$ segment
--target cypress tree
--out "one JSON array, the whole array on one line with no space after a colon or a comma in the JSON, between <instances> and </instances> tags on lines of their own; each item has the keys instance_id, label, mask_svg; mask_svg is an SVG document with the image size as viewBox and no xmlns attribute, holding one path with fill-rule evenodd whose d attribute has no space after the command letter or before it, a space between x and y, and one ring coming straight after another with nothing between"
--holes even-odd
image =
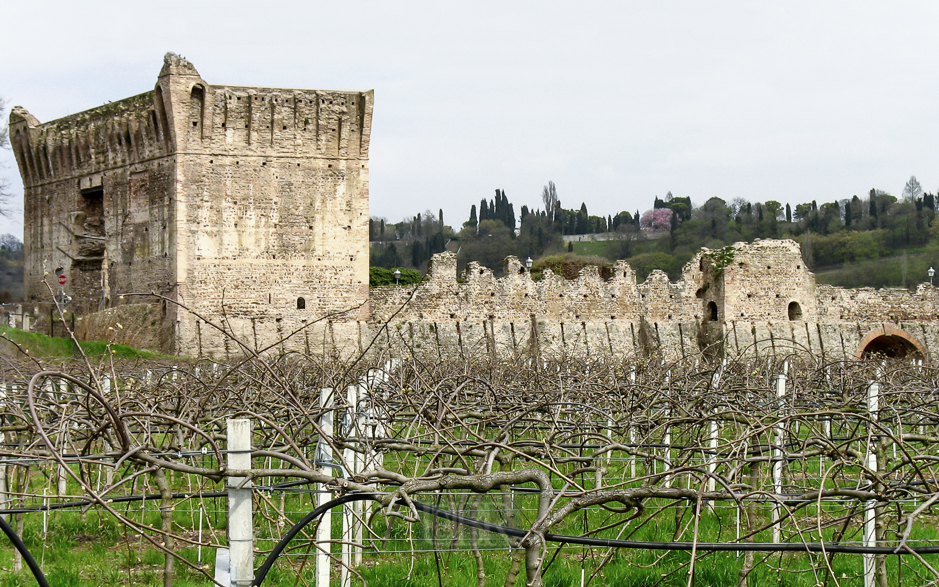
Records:
<instances>
[{"instance_id":1,"label":"cypress tree","mask_svg":"<svg viewBox=\"0 0 939 587\"><path fill-rule=\"evenodd\" d=\"M479 221L481 222L490 218L489 208L486 200L483 198L480 203L479 216Z\"/></svg>"},{"instance_id":2,"label":"cypress tree","mask_svg":"<svg viewBox=\"0 0 939 587\"><path fill-rule=\"evenodd\" d=\"M786 220L787 224L792 222L792 217L791 206L787 202L786 207Z\"/></svg>"},{"instance_id":3,"label":"cypress tree","mask_svg":"<svg viewBox=\"0 0 939 587\"><path fill-rule=\"evenodd\" d=\"M471 206L471 211L469 220L467 224L475 228L478 224L477 213L475 204Z\"/></svg>"}]
</instances>

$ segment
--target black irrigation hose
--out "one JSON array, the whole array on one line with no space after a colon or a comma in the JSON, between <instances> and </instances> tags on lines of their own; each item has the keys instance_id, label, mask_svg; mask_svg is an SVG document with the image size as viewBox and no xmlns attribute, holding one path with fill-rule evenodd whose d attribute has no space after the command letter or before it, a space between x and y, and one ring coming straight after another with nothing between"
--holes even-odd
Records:
<instances>
[{"instance_id":1,"label":"black irrigation hose","mask_svg":"<svg viewBox=\"0 0 939 587\"><path fill-rule=\"evenodd\" d=\"M41 569L32 556L30 552L15 531L3 517L0 517L0 527L11 541L16 549L20 552L37 581L40 587L50 587Z\"/></svg>"},{"instance_id":2,"label":"black irrigation hose","mask_svg":"<svg viewBox=\"0 0 939 587\"><path fill-rule=\"evenodd\" d=\"M546 533L543 538L548 542L601 547L655 550L737 551L835 553L896 555L911 554L939 554L939 547L871 547L836 544L808 543L712 543L632 541L583 537ZM356 493L342 496L315 508L289 530L269 554L263 565L259 568L251 585L260 586L273 565L288 545L304 527L334 507L356 501L379 501L379 495L368 493ZM523 538L528 535L527 531L477 520L419 502L411 501L417 510L468 526L512 537Z\"/></svg>"},{"instance_id":3,"label":"black irrigation hose","mask_svg":"<svg viewBox=\"0 0 939 587\"><path fill-rule=\"evenodd\" d=\"M547 542L598 547L656 550L668 550L786 552L795 552L899 555L912 553L923 554L939 554L939 547L905 547L902 551L895 547L871 547L836 544L806 543L709 543L632 541L584 537L547 533L543 537ZM256 574L253 585L260 585L276 561L292 540L310 523L334 507L356 501L379 501L380 495L371 493L352 493L334 499L314 509L292 527L276 545ZM416 510L451 521L490 532L517 538L523 538L528 535L527 531L477 520L419 502L413 501ZM48 587L45 577L23 542L6 520L0 517L0 527L22 554L41 587ZM0 510L0 514L29 513L79 507L94 504L94 499L41 506ZM121 496L107 499L110 503L161 499L160 494ZM218 498L227 496L227 492L173 494L173 499L183 499L195 497ZM305 481L281 483L274 487L285 487L309 484Z\"/></svg>"},{"instance_id":4,"label":"black irrigation hose","mask_svg":"<svg viewBox=\"0 0 939 587\"><path fill-rule=\"evenodd\" d=\"M52 511L64 509L72 509L97 504L97 500L85 499L76 501L57 503L47 505L4 509L0 509L0 515L28 513L34 513L44 511ZM162 494L144 494L142 495L131 495L102 498L109 503L120 503L136 501L145 501L162 499ZM211 498L223 498L229 496L227 492L187 492L175 493L171 495L172 499ZM297 486L307 485L312 483L306 480L286 482L265 487L254 486L253 489L260 491L266 491L275 489L279 490Z\"/></svg>"},{"instance_id":5,"label":"black irrigation hose","mask_svg":"<svg viewBox=\"0 0 939 587\"><path fill-rule=\"evenodd\" d=\"M265 577L281 554L297 534L306 526L334 507L356 501L363 501L367 500L378 501L379 495L368 493L353 493L338 497L319 506L310 512L292 527L277 544L257 572L251 586L257 586L261 585Z\"/></svg>"}]
</instances>

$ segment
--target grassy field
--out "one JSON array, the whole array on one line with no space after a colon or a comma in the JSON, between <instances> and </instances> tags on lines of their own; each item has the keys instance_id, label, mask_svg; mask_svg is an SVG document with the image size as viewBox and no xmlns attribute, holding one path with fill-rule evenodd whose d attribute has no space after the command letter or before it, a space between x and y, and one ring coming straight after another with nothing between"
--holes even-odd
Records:
<instances>
[{"instance_id":1,"label":"grassy field","mask_svg":"<svg viewBox=\"0 0 939 587\"><path fill-rule=\"evenodd\" d=\"M24 540L53 586L104 585L162 585L163 553L106 514L93 509L87 512L65 511L49 512L47 536L43 538L43 513L26 514ZM358 571L371 587L476 586L476 562L471 552L471 530L423 513L420 523L410 525L398 519L376 516L372 525L374 539ZM688 585L690 552L564 547L549 543L545 574L546 586L580 586L581 571L597 585L670 586ZM694 520L690 507L649 500L647 510L660 509L659 515L606 531L595 531L618 517L599 508L567 519L554 533L581 534L590 529L594 536L642 541L690 541ZM757 553L749 584L813 587L828 573L821 555ZM256 501L255 531L260 552L254 566L260 566L265 552L290 526L273 523L280 506L294 522L313 507L313 493L292 492L285 495L281 506L278 495ZM289 556L281 558L263 584L274 586L312 584L313 572L313 544L308 535L293 542ZM695 565L695 586L736 586L743 557L733 552L699 553ZM420 498L425 502L498 524L506 523L500 495L452 495ZM510 565L509 538L479 530L476 541L482 552L488 584L503 584ZM735 537L735 509L720 506L713 512L705 510L699 521L698 540L702 542L732 541ZM202 523L203 539L225 544L225 499L206 499ZM837 554L829 561L841 585L862 585L862 556ZM0 587L34 584L29 570L12 573L13 551L8 542L0 552ZM200 518L194 502L181 502L174 512L174 525L186 538L196 539ZM156 528L161 524L156 502L149 501L142 512L140 501L119 505L119 512ZM515 494L515 525L523 528L532 521L535 497ZM211 575L214 564L214 548L203 548L201 562L195 546L175 549L189 562L203 565ZM203 575L177 562L175 586L209 585ZM915 578L930 576L925 568L908 556L904 561L903 585L919 585ZM939 538L934 521L918 526L914 539ZM887 557L890 585L901 585L897 557ZM341 520L338 508L333 511L333 539L340 539ZM770 542L769 530L756 535L755 542ZM809 542L818 538L811 528L801 537ZM856 526L843 539L860 540ZM833 541L834 528L824 530L825 539ZM769 509L763 506L761 517L768 519ZM926 560L935 565L936 555L927 555ZM798 536L787 536L785 540L798 541Z\"/></svg>"},{"instance_id":2,"label":"grassy field","mask_svg":"<svg viewBox=\"0 0 939 587\"><path fill-rule=\"evenodd\" d=\"M51 337L41 333L29 332L0 325L0 346L6 353L16 353L24 351L31 356L38 357L72 357L76 355L73 341L69 338L61 337ZM109 355L123 359L150 359L163 358L160 354L148 351L137 350L125 345L115 344L104 341L80 341L79 345L88 357L100 357Z\"/></svg>"},{"instance_id":3,"label":"grassy field","mask_svg":"<svg viewBox=\"0 0 939 587\"><path fill-rule=\"evenodd\" d=\"M732 542L747 531L748 524L728 495L695 517L692 497L675 495L674 488L697 494L710 470L758 500L750 503L756 542L771 542L772 494L789 495L793 516L782 523L782 542L860 543L864 497L843 493L819 504L811 496L817 488L859 491L868 485L861 465L872 440L858 400L867 398L868 371L844 372L837 392L793 366L792 380L804 382L792 413L780 420L764 374L748 364L746 370L724 372L729 391L709 387L693 393L693 381L714 381L699 374L685 387L667 371L667 384L645 372L641 383L647 388L622 387L630 393L577 388L574 373L564 384L564 398L542 389L549 408L535 414L523 396L510 429L503 411L491 419L474 411L491 397L481 394L448 397L449 405L466 406L476 414L448 429L447 445L471 447L508 429L512 432L505 442L525 458L489 461L494 474L535 466L548 472L555 491L616 490L620 488L667 489L640 502L623 497L568 514L550 532L642 542ZM52 379L28 397L39 406L35 416L16 415L27 426L9 427L5 440L13 506L37 506L56 491L57 468L44 451L28 453L37 428L60 433L48 446L67 446L67 454L85 454L80 474L87 486L104 488L110 471L128 483L109 491L109 497L154 495L159 478L146 460L123 459L116 472L109 465L117 455L115 437L106 446L100 432L109 426L85 395L57 387ZM513 540L425 514L412 524L372 505L361 573L369 585L469 586L479 583L473 543L479 548L488 584L503 584L512 564ZM223 420L258 398L259 375L247 372L241 381L229 372L211 381L215 369L192 370L194 386L185 388L186 371L174 369L145 378L129 377L119 396L134 438L128 445L180 466L165 469L170 490L191 494L222 491L225 483L198 476L181 465L217 470L219 457L196 438L182 439L162 415L151 418L153 402L166 402L173 414L185 412L178 398L209 398L222 385L231 401L192 417L214 440L225 443ZM96 508L25 514L23 538L55 585L155 585L163 583L164 554L126 525ZM695 586L735 585L747 557L732 552L702 553L572 547L548 544L544 560L546 585L581 585L581 572L596 585L687 585L693 561ZM391 397L381 416L396 440L380 451L382 468L405 478L431 479L461 462L472 471L484 457L472 451L447 452L434 436L442 427L419 420L432 412L405 404L409 388L399 370L400 387L375 383L372 398ZM912 481L931 475L934 450L911 441L879 441L878 467L884 474L883 540L896 540L908 514L930 494ZM535 524L537 498L523 479L511 494L473 492L455 478L437 492L429 485L413 494L414 500L491 523L526 529ZM820 584L861 585L861 555L755 553L749 585L815 586ZM191 497L173 502L174 551L212 573L216 546L226 544L226 499ZM314 508L313 486L274 487L281 477L256 477L254 524L258 557L254 567L293 523ZM933 424L935 382L915 368L916 388L906 388L898 374L893 381L898 395L885 394L880 408L884 423L900 417L897 433L920 432ZM310 526L277 563L264 585L296 585L312 583L314 545ZM312 459L322 434L309 434L303 419L288 433L266 424L255 427L254 445L280 451L284 437L300 445L289 449ZM913 557L889 556L885 562L890 585L925 585L933 574ZM134 523L160 528L159 501L117 501L113 507ZM756 414L745 418L704 407L698 416L677 409L716 396ZM0 548L0 586L33 584L27 571L12 573L12 548ZM918 516L911 540L939 540L936 516L927 511ZM208 585L207 575L177 562L175 585ZM907 470L910 454L922 454L923 469L912 478ZM307 392L324 389L292 371L282 381L302 381ZM278 467L276 455L256 456L255 469ZM768 459L787 446L776 481ZM340 541L341 515L333 510L333 541ZM70 479L62 493L81 496L79 484ZM542 460L537 451L548 441L558 448ZM347 430L333 437L340 443L358 442ZM265 421L289 422L287 407ZM399 481L384 480L374 486L390 492ZM819 443L829 447L825 452L799 450ZM555 512L567 505L569 494L551 506ZM284 406L317 401L309 394ZM393 447L405 438L421 447ZM615 439L620 444L604 454L604 443ZM416 405L429 405L437 396L429 395ZM611 407L605 403L615 396L624 403ZM929 554L925 561L936 567L938 557ZM6 409L24 403L7 398ZM511 388L503 396L529 391ZM159 541L159 532L144 530ZM630 419L617 420L628 409Z\"/></svg>"}]
</instances>

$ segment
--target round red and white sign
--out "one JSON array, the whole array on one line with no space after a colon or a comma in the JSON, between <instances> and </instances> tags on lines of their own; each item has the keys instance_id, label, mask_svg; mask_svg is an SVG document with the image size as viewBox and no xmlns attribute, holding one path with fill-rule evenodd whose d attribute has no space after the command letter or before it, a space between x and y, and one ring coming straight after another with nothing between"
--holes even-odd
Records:
<instances>
[{"instance_id":1,"label":"round red and white sign","mask_svg":"<svg viewBox=\"0 0 939 587\"><path fill-rule=\"evenodd\" d=\"M63 286L67 283L67 279L66 275L63 274L58 276L58 283Z\"/></svg>"}]
</instances>

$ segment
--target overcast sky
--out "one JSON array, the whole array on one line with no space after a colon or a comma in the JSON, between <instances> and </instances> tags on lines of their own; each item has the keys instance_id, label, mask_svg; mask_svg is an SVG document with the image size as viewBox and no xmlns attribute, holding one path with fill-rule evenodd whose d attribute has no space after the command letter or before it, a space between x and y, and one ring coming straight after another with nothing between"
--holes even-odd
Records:
<instances>
[{"instance_id":1,"label":"overcast sky","mask_svg":"<svg viewBox=\"0 0 939 587\"><path fill-rule=\"evenodd\" d=\"M0 96L47 121L152 89L166 51L175 51L192 61L206 82L294 88L376 90L370 161L371 214L393 221L443 207L447 222L457 227L468 218L470 205L502 188L515 206L539 207L542 186L553 179L565 208L585 203L592 215L649 209L655 195L690 196L697 205L714 196L787 202L828 201L866 194L872 186L899 196L908 177L915 174L927 191L939 191L939 51L937 2L749 2L460 2L194 2L32 2L5 4L0 49ZM0 223L0 232L22 233L22 187L10 152L0 153L15 184L21 207L12 222Z\"/></svg>"}]
</instances>

